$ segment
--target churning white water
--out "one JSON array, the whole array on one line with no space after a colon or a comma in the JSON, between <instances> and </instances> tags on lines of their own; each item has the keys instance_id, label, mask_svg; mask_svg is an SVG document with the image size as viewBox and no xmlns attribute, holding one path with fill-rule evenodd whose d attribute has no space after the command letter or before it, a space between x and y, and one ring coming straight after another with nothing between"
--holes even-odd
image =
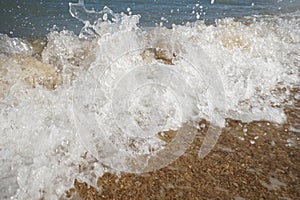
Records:
<instances>
[{"instance_id":1,"label":"churning white water","mask_svg":"<svg viewBox=\"0 0 300 200\"><path fill-rule=\"evenodd\" d=\"M37 199L42 197L53 199L63 196L64 192L71 187L75 177L94 186L98 178L110 167L117 171L143 172L163 167L181 155L193 139L194 122L202 118L209 120L217 128L213 130L217 132L224 126L225 118L239 119L243 121L266 120L283 123L286 117L283 111L284 106L293 105L289 98L291 88L299 87L299 68L300 16L299 11L290 15L254 18L250 17L241 22L230 19L219 20L216 25L207 26L200 21L182 26L174 26L170 29L159 27L148 29L138 27L139 16L117 15L107 8L96 17L102 17L94 24L83 19L84 12L73 6L72 14L76 17L82 19L86 24L79 36L67 30L59 32L54 30L46 36L48 41L40 56L35 54L35 46L21 39L0 35L0 135L0 199ZM159 131L176 130L182 127L180 136L174 144L165 142L156 136ZM88 172L78 170L78 165L87 166ZM164 158L162 162L155 158ZM164 157L170 152L169 158Z\"/></svg>"}]
</instances>

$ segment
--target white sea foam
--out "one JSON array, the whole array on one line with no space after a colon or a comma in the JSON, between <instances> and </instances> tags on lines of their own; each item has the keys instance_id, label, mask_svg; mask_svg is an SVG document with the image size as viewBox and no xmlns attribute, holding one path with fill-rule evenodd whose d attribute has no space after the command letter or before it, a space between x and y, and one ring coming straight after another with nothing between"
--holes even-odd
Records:
<instances>
[{"instance_id":1,"label":"white sea foam","mask_svg":"<svg viewBox=\"0 0 300 200\"><path fill-rule=\"evenodd\" d=\"M177 75L171 83L170 88L184 77L184 85L190 89L189 93L194 95L174 102L174 107L170 106L175 96L182 96L180 92L173 93L163 88L151 100L150 104L169 105L161 112L155 112L172 118L164 122L163 129L175 129L184 121L205 118L222 127L225 116L243 121L266 120L281 123L285 121L283 106L293 104L289 98L291 88L299 86L299 62L300 22L299 13L294 13L290 16L250 18L244 23L228 19L220 20L216 26L207 26L201 21L184 26L175 26L171 29L161 27L146 29L137 27L139 17L122 15L114 21L100 20L91 27L87 24L79 37L69 31L51 32L48 36L48 43L42 54L42 61L51 65L61 77L63 84L58 84L54 91L41 85L33 86L22 81L29 75L17 69L23 68L30 71L30 64L20 64L14 54L32 55L32 49L29 44L20 39L1 36L0 98L0 131L1 135L0 146L0 199L37 199L43 197L47 199L56 199L71 187L75 178L96 185L96 177L101 176L106 169L100 163L112 162L107 158L112 152L104 141L101 147L103 151L96 163L92 155L83 156L87 150L96 150L90 147L83 137L92 128L83 126L92 122L76 120L77 113L73 113L73 92L82 99L90 102L89 98L96 98L94 105L89 104L88 111L96 113L96 122L101 124L101 132L97 132L97 138L107 139L115 130L110 119L114 114L110 106L116 96L114 88L122 77L138 67L154 64L174 69ZM139 99L131 96L131 114L143 121L145 130L152 127L151 120L139 116L139 110L149 111L143 98L152 90L150 86L141 91L136 91L135 95L143 96ZM151 140L148 147L144 140L140 146L136 145L139 152L147 153L149 146L159 149L165 144L159 140ZM118 148L126 148L126 137L113 140ZM121 158L127 153L123 150L124 154L117 154L119 163L126 172L126 161ZM181 108L188 111L184 115L172 111ZM88 166L88 171L78 170L78 164ZM145 107L139 108L133 106L139 104ZM90 87L95 89L92 97ZM162 55L154 55L160 50ZM171 57L172 64L167 61ZM287 90L277 90L283 87ZM122 127L122 120L118 120ZM162 95L163 99L157 98Z\"/></svg>"}]
</instances>

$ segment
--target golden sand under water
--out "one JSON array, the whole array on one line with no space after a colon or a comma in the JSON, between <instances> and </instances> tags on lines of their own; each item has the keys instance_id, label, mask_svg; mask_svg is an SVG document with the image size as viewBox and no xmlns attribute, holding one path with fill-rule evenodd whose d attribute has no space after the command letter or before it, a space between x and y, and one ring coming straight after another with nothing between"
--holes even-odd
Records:
<instances>
[{"instance_id":1,"label":"golden sand under water","mask_svg":"<svg viewBox=\"0 0 300 200\"><path fill-rule=\"evenodd\" d=\"M73 199L81 198L84 199L297 199L300 195L300 151L299 147L300 143L300 137L299 132L292 132L287 130L292 126L299 128L300 117L300 101L296 101L296 108L285 110L288 117L287 123L281 125L272 123L265 121L261 121L246 123L230 119L225 120L227 123L217 144L209 155L203 159L199 159L198 152L207 131L209 123L204 120L200 121L200 129L194 141L184 155L174 162L167 166L159 170L147 173L138 174L124 173L119 174L107 173L98 179L99 190L75 179L73 188L66 192L66 197ZM300 90L294 90L295 94ZM174 135L173 131L170 135Z\"/></svg>"},{"instance_id":2,"label":"golden sand under water","mask_svg":"<svg viewBox=\"0 0 300 200\"><path fill-rule=\"evenodd\" d=\"M6 76L10 75L11 79L4 81L0 78L0 83L4 86L2 90L0 90L0 97L2 97L7 91L16 81L20 80L33 88L37 87L39 85L43 86L48 89L52 90L56 88L57 86L62 84L61 78L60 78L55 69L55 67L49 64L43 63L33 57L28 56L24 55L15 55L10 57L6 57L2 55L3 62L1 62L0 69L3 75ZM1 66L9 66L8 69Z\"/></svg>"}]
</instances>

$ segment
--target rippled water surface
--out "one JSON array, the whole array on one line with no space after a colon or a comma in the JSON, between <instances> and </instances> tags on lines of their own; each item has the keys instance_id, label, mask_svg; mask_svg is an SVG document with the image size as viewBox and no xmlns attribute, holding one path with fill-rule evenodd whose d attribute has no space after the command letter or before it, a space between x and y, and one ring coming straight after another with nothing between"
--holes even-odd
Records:
<instances>
[{"instance_id":1,"label":"rippled water surface","mask_svg":"<svg viewBox=\"0 0 300 200\"><path fill-rule=\"evenodd\" d=\"M300 7L300 2L296 0L224 0L214 1L204 0L202 1L196 0L129 0L131 1L123 0L114 1L106 0L102 1L98 0L86 0L85 4L88 9L102 10L104 6L107 6L115 12L119 13L123 12L142 16L139 25L144 26L154 26L162 22L169 27L173 24L183 24L200 19L207 21L207 23L212 23L214 19L229 17L239 18L243 16L258 15L263 15L267 14L276 15L283 13L296 12ZM64 29L73 30L78 33L82 25L70 15L68 11L68 5L69 1L63 0L64 1L55 0L51 1L47 0L33 1L32 0L12 1L0 0L0 19L0 32L15 36L23 36L36 35L40 36L46 34L54 25L61 30Z\"/></svg>"}]
</instances>

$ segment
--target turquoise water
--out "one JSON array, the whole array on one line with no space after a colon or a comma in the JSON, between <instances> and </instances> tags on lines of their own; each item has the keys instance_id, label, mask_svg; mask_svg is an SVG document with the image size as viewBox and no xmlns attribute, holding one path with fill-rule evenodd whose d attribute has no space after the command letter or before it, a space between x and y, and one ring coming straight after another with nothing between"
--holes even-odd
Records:
<instances>
[{"instance_id":1,"label":"turquoise water","mask_svg":"<svg viewBox=\"0 0 300 200\"><path fill-rule=\"evenodd\" d=\"M162 22L164 26L170 27L173 24L183 24L201 19L208 23L212 23L215 19L229 17L240 18L244 16L263 15L269 14L273 15L277 15L281 13L293 12L300 9L300 0L216 0L213 2L209 0L122 0L85 0L86 9L102 10L104 6L107 6L115 12L118 13L124 12L125 13L139 14L141 17L139 25L145 27L151 27L159 25ZM0 3L0 33L4 33L10 36L18 37L23 36L39 36L47 34L54 25L59 30L68 29L78 33L82 26L82 23L72 17L69 12L69 0L42 0L38 1L28 0L11 1L7 0L1 0Z\"/></svg>"}]
</instances>

